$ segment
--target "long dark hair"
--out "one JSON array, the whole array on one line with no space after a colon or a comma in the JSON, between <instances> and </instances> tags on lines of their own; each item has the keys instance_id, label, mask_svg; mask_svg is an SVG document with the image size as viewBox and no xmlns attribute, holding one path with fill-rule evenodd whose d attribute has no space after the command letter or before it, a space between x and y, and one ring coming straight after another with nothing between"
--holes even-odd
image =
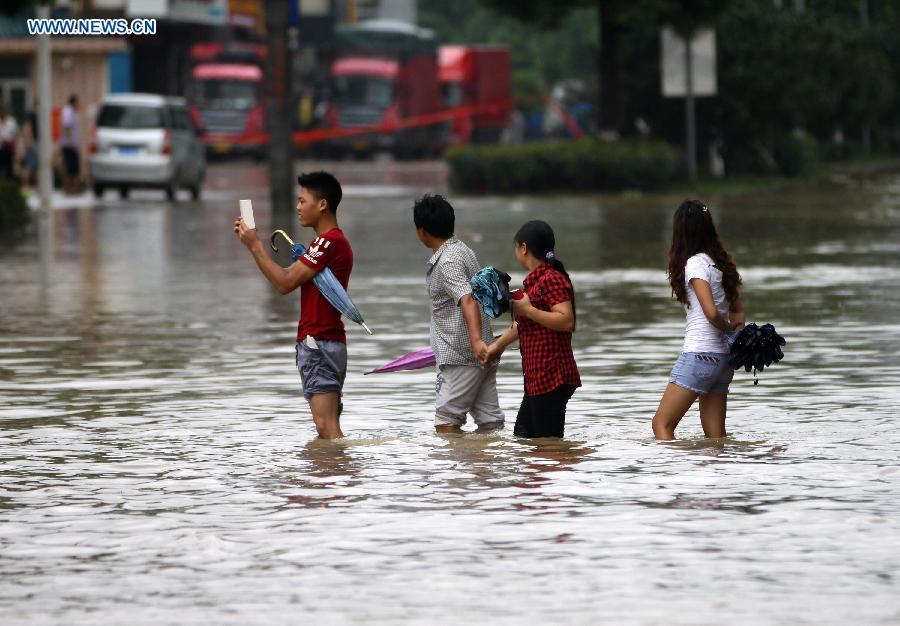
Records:
<instances>
[{"instance_id":1,"label":"long dark hair","mask_svg":"<svg viewBox=\"0 0 900 626\"><path fill-rule=\"evenodd\" d=\"M525 244L530 252L538 259L547 261L553 269L563 274L571 286L572 282L563 263L555 255L555 235L549 224L540 220L533 220L524 224L518 231L514 237L515 244ZM574 287L572 287L572 298L573 316L575 313L575 304Z\"/></svg>"},{"instance_id":2,"label":"long dark hair","mask_svg":"<svg viewBox=\"0 0 900 626\"><path fill-rule=\"evenodd\" d=\"M738 298L742 280L734 262L721 243L711 215L708 208L698 200L684 200L674 214L672 240L668 258L668 277L674 297L684 305L689 305L685 284L685 266L688 259L697 253L707 253L713 260L715 265L723 274L722 283L728 302L733 304Z\"/></svg>"}]
</instances>

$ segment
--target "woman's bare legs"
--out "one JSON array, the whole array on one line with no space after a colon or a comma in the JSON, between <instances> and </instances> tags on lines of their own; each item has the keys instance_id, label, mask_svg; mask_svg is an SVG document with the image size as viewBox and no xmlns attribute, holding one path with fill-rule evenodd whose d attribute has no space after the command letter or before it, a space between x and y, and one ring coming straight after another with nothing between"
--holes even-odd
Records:
<instances>
[{"instance_id":1,"label":"woman's bare legs","mask_svg":"<svg viewBox=\"0 0 900 626\"><path fill-rule=\"evenodd\" d=\"M665 390L656 413L653 418L652 425L654 434L657 439L668 440L674 439L674 431L678 424L699 394L669 382Z\"/></svg>"},{"instance_id":2,"label":"woman's bare legs","mask_svg":"<svg viewBox=\"0 0 900 626\"><path fill-rule=\"evenodd\" d=\"M699 407L701 423L706 437L713 438L720 438L726 436L725 424L727 404L727 393L712 393L700 397Z\"/></svg>"}]
</instances>

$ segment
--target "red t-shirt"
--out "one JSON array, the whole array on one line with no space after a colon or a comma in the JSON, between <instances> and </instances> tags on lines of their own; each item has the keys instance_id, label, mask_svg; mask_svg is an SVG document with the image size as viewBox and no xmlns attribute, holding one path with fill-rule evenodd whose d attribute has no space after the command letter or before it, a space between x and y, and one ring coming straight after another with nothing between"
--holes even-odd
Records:
<instances>
[{"instance_id":1,"label":"red t-shirt","mask_svg":"<svg viewBox=\"0 0 900 626\"><path fill-rule=\"evenodd\" d=\"M331 305L322 295L311 280L301 285L301 309L296 341L302 341L310 334L317 340L329 340L347 342L340 312ZM349 243L340 229L336 227L314 239L299 260L310 268L320 271L326 267L330 269L343 287L347 289L353 264L353 254Z\"/></svg>"},{"instance_id":2,"label":"red t-shirt","mask_svg":"<svg viewBox=\"0 0 900 626\"><path fill-rule=\"evenodd\" d=\"M549 393L561 385L582 386L571 345L572 333L552 330L523 316L516 316L523 370L525 393L532 396ZM546 261L533 270L523 281L523 286L533 306L542 311L550 311L555 305L565 301L574 301L574 294L572 286L562 273L555 270Z\"/></svg>"}]
</instances>

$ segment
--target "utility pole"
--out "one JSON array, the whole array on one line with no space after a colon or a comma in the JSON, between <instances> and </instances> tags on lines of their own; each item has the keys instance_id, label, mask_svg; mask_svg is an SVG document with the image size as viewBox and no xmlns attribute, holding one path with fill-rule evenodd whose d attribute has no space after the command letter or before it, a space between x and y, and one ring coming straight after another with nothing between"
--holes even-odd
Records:
<instances>
[{"instance_id":1,"label":"utility pole","mask_svg":"<svg viewBox=\"0 0 900 626\"><path fill-rule=\"evenodd\" d=\"M292 130L290 106L291 96L288 47L288 32L290 5L289 0L270 0L265 3L267 48L266 81L266 109L267 129L270 136L269 144L270 193L273 224L290 225L295 203L294 160L294 150L291 134Z\"/></svg>"},{"instance_id":2,"label":"utility pole","mask_svg":"<svg viewBox=\"0 0 900 626\"><path fill-rule=\"evenodd\" d=\"M39 165L38 172L38 185L40 201L41 219L49 220L50 213L52 209L52 191L53 187L52 170L51 103L51 43L49 34L42 34L38 36L37 49L37 98L38 102L37 121ZM50 9L48 5L42 4L37 7L37 17L45 19L50 17Z\"/></svg>"},{"instance_id":3,"label":"utility pole","mask_svg":"<svg viewBox=\"0 0 900 626\"><path fill-rule=\"evenodd\" d=\"M39 35L37 45L36 81L38 105L36 129L38 136L38 189L40 201L39 224L38 230L41 268L42 297L46 298L49 294L50 274L54 245L52 210L53 175L52 168L51 90L51 42L49 33ZM46 4L37 5L36 16L45 19L50 17L50 7Z\"/></svg>"},{"instance_id":4,"label":"utility pole","mask_svg":"<svg viewBox=\"0 0 900 626\"><path fill-rule=\"evenodd\" d=\"M687 161L688 176L690 183L695 183L697 179L696 130L695 109L693 77L693 61L692 46L693 32L683 33L685 49L685 102Z\"/></svg>"}]
</instances>

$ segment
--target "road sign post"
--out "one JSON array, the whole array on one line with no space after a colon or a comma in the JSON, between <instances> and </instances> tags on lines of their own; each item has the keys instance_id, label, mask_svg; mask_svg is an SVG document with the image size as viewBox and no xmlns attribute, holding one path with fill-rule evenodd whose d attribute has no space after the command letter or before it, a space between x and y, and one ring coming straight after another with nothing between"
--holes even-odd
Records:
<instances>
[{"instance_id":1,"label":"road sign post","mask_svg":"<svg viewBox=\"0 0 900 626\"><path fill-rule=\"evenodd\" d=\"M665 97L685 97L685 157L688 175L691 183L697 180L696 131L695 98L699 96L711 96L716 94L715 34L711 28L698 29L693 32L689 43L670 26L662 28L661 37L661 89Z\"/></svg>"}]
</instances>

